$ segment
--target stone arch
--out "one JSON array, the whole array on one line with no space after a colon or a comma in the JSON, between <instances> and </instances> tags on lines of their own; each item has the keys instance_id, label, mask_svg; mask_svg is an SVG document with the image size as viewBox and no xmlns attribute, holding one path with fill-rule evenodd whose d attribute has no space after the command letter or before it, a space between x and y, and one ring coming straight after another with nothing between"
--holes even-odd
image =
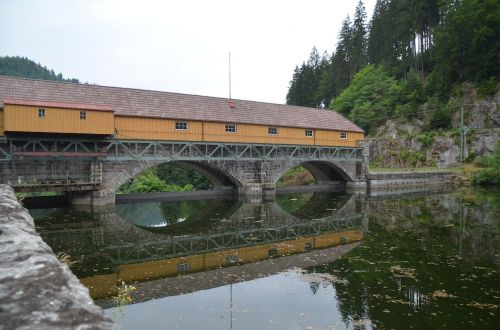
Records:
<instances>
[{"instance_id":1,"label":"stone arch","mask_svg":"<svg viewBox=\"0 0 500 330\"><path fill-rule=\"evenodd\" d=\"M112 170L103 174L103 185L108 192L115 193L118 188L129 180L135 177L144 171L155 166L165 163L164 161L126 161L122 162L116 162L111 166ZM213 189L225 189L228 187L239 188L241 184L238 179L218 167L214 166L208 162L196 161L172 161L172 162L194 170L204 176L213 185Z\"/></svg>"}]
</instances>

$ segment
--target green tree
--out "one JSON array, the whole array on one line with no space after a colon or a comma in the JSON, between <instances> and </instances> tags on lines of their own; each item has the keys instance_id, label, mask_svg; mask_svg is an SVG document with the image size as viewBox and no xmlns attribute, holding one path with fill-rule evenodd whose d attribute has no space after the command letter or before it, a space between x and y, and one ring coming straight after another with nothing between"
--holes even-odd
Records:
<instances>
[{"instance_id":1,"label":"green tree","mask_svg":"<svg viewBox=\"0 0 500 330\"><path fill-rule=\"evenodd\" d=\"M465 0L461 1L451 1L442 9L443 21L435 31L435 48L434 53L436 64L430 78L431 88L437 91L439 95L446 97L453 83L466 81L479 82L485 81L492 77L496 80L500 79L500 3L496 0Z\"/></svg>"},{"instance_id":2,"label":"green tree","mask_svg":"<svg viewBox=\"0 0 500 330\"><path fill-rule=\"evenodd\" d=\"M360 0L357 5L352 26L351 45L350 44L351 54L351 62L352 72L356 73L368 64L367 55L367 31L366 22L367 16L365 8L363 2Z\"/></svg>"},{"instance_id":3,"label":"green tree","mask_svg":"<svg viewBox=\"0 0 500 330\"><path fill-rule=\"evenodd\" d=\"M212 184L202 175L194 170L187 167L182 166L177 163L164 163L159 165L155 168L155 172L160 179L172 185L177 185L182 187L188 185L192 185L194 190L207 190L212 188Z\"/></svg>"},{"instance_id":4,"label":"green tree","mask_svg":"<svg viewBox=\"0 0 500 330\"><path fill-rule=\"evenodd\" d=\"M400 91L397 81L392 77L388 73L382 66L369 65L356 74L351 85L340 94L335 100L332 108L337 111L348 117L365 130L369 130L382 121L384 117L392 115L396 103L397 103Z\"/></svg>"},{"instance_id":5,"label":"green tree","mask_svg":"<svg viewBox=\"0 0 500 330\"><path fill-rule=\"evenodd\" d=\"M321 107L323 104L322 96L319 91L322 72L326 70L328 63L326 56L321 57L316 47L313 47L308 60L307 63L303 63L300 68L296 66L289 88L287 95L287 104L312 107Z\"/></svg>"}]
</instances>

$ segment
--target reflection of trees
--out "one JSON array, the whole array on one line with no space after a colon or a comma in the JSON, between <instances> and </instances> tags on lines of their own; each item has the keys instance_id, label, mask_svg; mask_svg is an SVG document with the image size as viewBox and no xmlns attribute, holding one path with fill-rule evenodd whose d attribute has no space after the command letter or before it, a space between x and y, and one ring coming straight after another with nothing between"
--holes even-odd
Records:
<instances>
[{"instance_id":1,"label":"reflection of trees","mask_svg":"<svg viewBox=\"0 0 500 330\"><path fill-rule=\"evenodd\" d=\"M410 324L415 328L439 328L445 326L451 328L465 328L472 325L470 315L474 313L476 320L482 318L481 324L495 324L495 314L485 308L469 307L475 302L487 305L498 305L500 301L493 293L498 286L500 276L496 268L494 255L498 253L498 249L490 250L488 258L480 257L476 254L465 252L478 245L484 246L489 244L482 241L486 238L491 242L495 238L483 232L494 229L482 223L486 220L470 206L468 213L476 216L466 218L465 238L460 232L460 207L452 197L433 196L412 200L371 201L370 232L362 245L334 263L315 268L315 272L328 273L348 280L344 283L335 281L331 284L335 289L339 310L346 325L353 320L369 318L375 326L386 328L405 329ZM432 297L437 292L444 292L457 297L447 299ZM478 237L466 236L475 232L482 232Z\"/></svg>"},{"instance_id":2,"label":"reflection of trees","mask_svg":"<svg viewBox=\"0 0 500 330\"><path fill-rule=\"evenodd\" d=\"M173 234L177 233L188 234L202 232L211 227L215 221L220 221L231 214L239 207L240 203L232 199L215 199L211 200L186 201L173 203L161 203L161 207L162 215L169 225L161 229L155 230Z\"/></svg>"},{"instance_id":3,"label":"reflection of trees","mask_svg":"<svg viewBox=\"0 0 500 330\"><path fill-rule=\"evenodd\" d=\"M228 199L215 199L211 200L194 200L178 202L158 202L140 203L120 204L116 206L116 213L128 222L145 229L156 232L168 232L184 230L188 233L194 232L201 226L206 226L210 224L210 219L221 219L238 202Z\"/></svg>"},{"instance_id":4,"label":"reflection of trees","mask_svg":"<svg viewBox=\"0 0 500 330\"><path fill-rule=\"evenodd\" d=\"M322 218L330 215L335 211L341 209L353 195L343 192L318 192L314 193L307 193L284 195L278 195L275 202L286 212L301 219L308 218Z\"/></svg>"}]
</instances>

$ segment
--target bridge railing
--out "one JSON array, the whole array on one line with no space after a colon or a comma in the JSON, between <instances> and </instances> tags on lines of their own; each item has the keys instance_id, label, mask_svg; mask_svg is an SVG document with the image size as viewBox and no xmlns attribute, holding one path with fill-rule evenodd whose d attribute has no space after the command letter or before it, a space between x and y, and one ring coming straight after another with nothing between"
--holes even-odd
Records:
<instances>
[{"instance_id":1,"label":"bridge railing","mask_svg":"<svg viewBox=\"0 0 500 330\"><path fill-rule=\"evenodd\" d=\"M87 139L25 138L8 138L5 143L0 142L0 160L32 158L87 158L98 159L102 161L127 160L158 160L162 161L185 160L274 160L285 159L306 161L314 160L362 161L363 157L363 149L359 147L345 146L290 145L286 144L261 144L214 142L168 141L121 140L115 139Z\"/></svg>"}]
</instances>

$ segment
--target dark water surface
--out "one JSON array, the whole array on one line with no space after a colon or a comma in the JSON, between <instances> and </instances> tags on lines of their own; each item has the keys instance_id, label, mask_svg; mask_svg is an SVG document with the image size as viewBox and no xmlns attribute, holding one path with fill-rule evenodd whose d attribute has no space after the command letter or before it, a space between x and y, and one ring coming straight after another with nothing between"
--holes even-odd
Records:
<instances>
[{"instance_id":1,"label":"dark water surface","mask_svg":"<svg viewBox=\"0 0 500 330\"><path fill-rule=\"evenodd\" d=\"M417 195L399 193L385 196L361 196L340 192L279 195L274 202L251 203L229 199L119 204L110 209L79 211L62 208L30 210L39 232L56 253L65 252L76 262L70 267L89 289L96 303L106 308L106 313L125 329L412 329L433 328L462 329L500 329L500 191L469 191L442 194L421 193ZM133 302L119 307L113 299L120 292ZM136 287L134 292L123 294L123 282Z\"/></svg>"}]
</instances>

